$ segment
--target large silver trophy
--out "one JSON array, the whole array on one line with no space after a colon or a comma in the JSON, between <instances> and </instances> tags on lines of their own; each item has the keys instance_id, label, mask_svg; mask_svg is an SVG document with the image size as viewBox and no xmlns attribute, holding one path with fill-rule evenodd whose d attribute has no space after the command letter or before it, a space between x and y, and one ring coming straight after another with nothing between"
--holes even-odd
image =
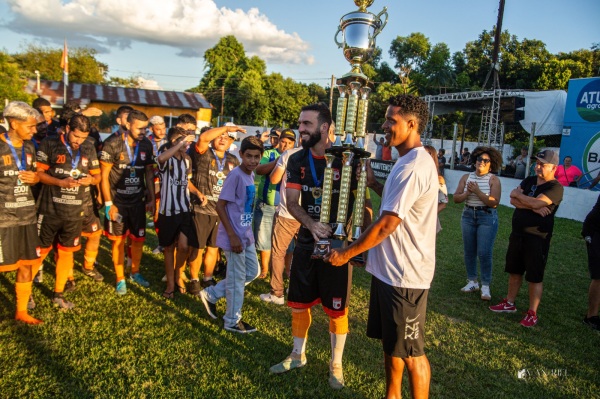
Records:
<instances>
[{"instance_id":1,"label":"large silver trophy","mask_svg":"<svg viewBox=\"0 0 600 399\"><path fill-rule=\"evenodd\" d=\"M362 71L362 65L370 60L376 47L376 37L386 25L388 16L386 7L377 15L366 10L375 0L355 0L358 10L346 14L342 17L334 39L339 48L342 48L345 57L353 68L336 82L340 96L337 103L335 138L332 148L327 150L327 166L325 170L320 222L329 224L333 173L332 168L334 157L341 158L343 162L338 210L334 227L333 239L321 240L316 243L313 258L319 258L325 255L331 247L340 247L347 238L345 230L348 218L348 208L351 192L351 179L353 160L359 157L361 172L354 204L352 238L356 239L361 233L366 187L366 160L372 155L364 149L367 124L368 98L373 86ZM343 39L341 43L338 39L341 32Z\"/></svg>"}]
</instances>

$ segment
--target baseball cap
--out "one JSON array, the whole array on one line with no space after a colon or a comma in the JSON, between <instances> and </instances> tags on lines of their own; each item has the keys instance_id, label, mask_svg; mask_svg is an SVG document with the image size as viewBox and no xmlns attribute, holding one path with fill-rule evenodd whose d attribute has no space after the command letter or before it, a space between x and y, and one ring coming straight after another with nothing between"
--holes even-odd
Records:
<instances>
[{"instance_id":1,"label":"baseball cap","mask_svg":"<svg viewBox=\"0 0 600 399\"><path fill-rule=\"evenodd\" d=\"M280 135L279 130L278 132L278 128L274 127L270 130L270 132L269 136L274 136L279 137Z\"/></svg>"},{"instance_id":2,"label":"baseball cap","mask_svg":"<svg viewBox=\"0 0 600 399\"><path fill-rule=\"evenodd\" d=\"M557 152L548 149L540 152L536 154L534 158L545 164L547 163L549 164L558 165L559 163L559 158Z\"/></svg>"},{"instance_id":3,"label":"baseball cap","mask_svg":"<svg viewBox=\"0 0 600 399\"><path fill-rule=\"evenodd\" d=\"M283 130L280 135L279 138L282 139L286 138L291 140L294 141L296 140L296 135L294 131L291 129L287 128Z\"/></svg>"}]
</instances>

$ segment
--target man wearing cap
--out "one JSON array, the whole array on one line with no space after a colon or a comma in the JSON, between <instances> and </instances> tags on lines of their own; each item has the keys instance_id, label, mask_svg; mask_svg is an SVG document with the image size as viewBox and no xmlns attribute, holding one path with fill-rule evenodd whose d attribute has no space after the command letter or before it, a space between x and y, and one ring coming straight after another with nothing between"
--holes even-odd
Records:
<instances>
[{"instance_id":1,"label":"man wearing cap","mask_svg":"<svg viewBox=\"0 0 600 399\"><path fill-rule=\"evenodd\" d=\"M512 226L506 258L505 272L509 273L508 290L507 296L498 305L490 306L491 311L501 313L512 313L516 312L515 300L522 283L523 275L528 283L529 293L529 309L520 324L526 327L533 327L538 323L537 309L541 299L543 287L542 282L552 235L555 215L563 196L563 187L554 177L559 161L558 154L551 150L544 150L535 156L535 176L527 177L510 193L510 202L516 208L513 214Z\"/></svg>"},{"instance_id":2,"label":"man wearing cap","mask_svg":"<svg viewBox=\"0 0 600 399\"><path fill-rule=\"evenodd\" d=\"M279 140L280 132L280 128L276 126L272 128L269 134L268 139L268 143L265 143L266 147L269 147L273 149L277 147Z\"/></svg>"},{"instance_id":3,"label":"man wearing cap","mask_svg":"<svg viewBox=\"0 0 600 399\"><path fill-rule=\"evenodd\" d=\"M203 258L200 251L194 249L188 259L190 267L191 280L188 291L193 295L199 295L202 288L217 284L213 278L213 272L217 261L218 249L216 242L219 221L216 206L221 190L229 172L239 165L239 159L228 151L236 136L236 132L241 129L230 122L224 126L210 129L200 134L196 143L190 153L192 164L192 173L191 186L197 188L197 195L192 193L191 198L194 211L193 216L197 234L200 250L205 249ZM204 278L202 282L199 281L199 272L203 260L204 262ZM182 287L181 282L175 282Z\"/></svg>"},{"instance_id":4,"label":"man wearing cap","mask_svg":"<svg viewBox=\"0 0 600 399\"><path fill-rule=\"evenodd\" d=\"M254 217L254 235L256 244L256 248L259 252L261 257L261 271L259 278L266 278L268 273L271 255L271 236L273 228L273 220L276 208L280 201L280 184L271 184L268 176L274 169L278 159L283 152L294 147L296 139L295 132L291 129L285 129L277 137L277 144L273 149L265 150L261 159L260 164L255 171L258 186ZM270 141L273 143L273 136Z\"/></svg>"}]
</instances>

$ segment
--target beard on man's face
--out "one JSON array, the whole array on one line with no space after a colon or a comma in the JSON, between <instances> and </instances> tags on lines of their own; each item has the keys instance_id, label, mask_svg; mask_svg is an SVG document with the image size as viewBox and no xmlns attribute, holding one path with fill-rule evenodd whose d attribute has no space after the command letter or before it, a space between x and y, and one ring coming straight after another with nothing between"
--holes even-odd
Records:
<instances>
[{"instance_id":1,"label":"beard on man's face","mask_svg":"<svg viewBox=\"0 0 600 399\"><path fill-rule=\"evenodd\" d=\"M307 141L303 140L302 139L301 144L304 149L308 149L313 147L319 142L321 138L321 134L318 132L312 132L308 134L310 134L310 137Z\"/></svg>"}]
</instances>

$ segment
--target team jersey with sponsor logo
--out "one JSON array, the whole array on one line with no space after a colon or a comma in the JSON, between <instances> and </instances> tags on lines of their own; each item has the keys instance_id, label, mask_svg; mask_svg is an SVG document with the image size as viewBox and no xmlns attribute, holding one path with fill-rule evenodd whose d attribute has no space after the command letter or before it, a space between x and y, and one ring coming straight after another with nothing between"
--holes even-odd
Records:
<instances>
[{"instance_id":1,"label":"team jersey with sponsor logo","mask_svg":"<svg viewBox=\"0 0 600 399\"><path fill-rule=\"evenodd\" d=\"M309 149L303 149L290 156L286 171L287 175L286 190L295 189L301 191L301 206L311 218L318 221L321 213L322 192L324 176L324 171L326 167L326 162L325 157L314 156ZM342 168L342 163L341 159L336 158L332 164L333 174L333 183L330 213L330 223L336 223L339 202ZM313 249L314 241L312 234L305 226L301 226L298 235L298 245L306 249ZM357 161L356 157L353 162L350 192L354 191L357 185L356 174L355 175ZM349 194L349 201L347 214L349 217L352 213L354 202L354 196ZM311 168L311 156L313 166Z\"/></svg>"},{"instance_id":2,"label":"team jersey with sponsor logo","mask_svg":"<svg viewBox=\"0 0 600 399\"><path fill-rule=\"evenodd\" d=\"M72 156L67 147L66 138L63 134L55 137L49 137L42 141L37 152L37 166L50 176L62 180L70 176L74 177L99 174L100 170L95 147L87 141L83 142L77 150L71 148ZM82 216L84 200L89 196L89 187L82 186L70 188L65 188L54 185L43 185L39 200L38 214L59 216L68 220L80 218Z\"/></svg>"},{"instance_id":3,"label":"team jersey with sponsor logo","mask_svg":"<svg viewBox=\"0 0 600 399\"><path fill-rule=\"evenodd\" d=\"M35 201L33 197L31 188L29 185L21 183L18 177L19 170L13 154L7 143L2 136L0 139L0 228L21 226L31 224L36 222ZM15 152L19 159L19 163L25 161L25 170L30 171L36 171L36 164L35 147L31 141L24 141L22 147L15 148Z\"/></svg>"},{"instance_id":4,"label":"team jersey with sponsor logo","mask_svg":"<svg viewBox=\"0 0 600 399\"><path fill-rule=\"evenodd\" d=\"M113 135L104 142L102 151L99 154L100 162L112 166L109 176L109 180L112 200L117 206L122 205L129 206L138 204L144 201L146 185L145 176L145 166L154 164L152 143L145 137L142 140L137 142L137 157L135 157L136 150L135 146L130 148L131 155L136 158L133 166L125 143L125 139L124 135Z\"/></svg>"},{"instance_id":5,"label":"team jersey with sponsor logo","mask_svg":"<svg viewBox=\"0 0 600 399\"><path fill-rule=\"evenodd\" d=\"M235 167L239 165L239 160L233 155L226 151L224 159L218 159L210 147L203 155L198 152L194 145L190 152L192 164L192 182L199 191L207 197L208 202L206 206L201 206L198 198L194 195L191 196L195 211L204 214L217 216L216 206L222 187L227 176ZM222 165L222 175L219 172L219 165ZM222 178L217 177L222 176Z\"/></svg>"},{"instance_id":6,"label":"team jersey with sponsor logo","mask_svg":"<svg viewBox=\"0 0 600 399\"><path fill-rule=\"evenodd\" d=\"M161 174L162 188L160 192L160 206L159 213L169 217L181 213L191 211L190 198L188 187L188 181L191 176L191 160L188 154L184 154L181 159L177 159L174 155L163 164L156 162Z\"/></svg>"}]
</instances>

